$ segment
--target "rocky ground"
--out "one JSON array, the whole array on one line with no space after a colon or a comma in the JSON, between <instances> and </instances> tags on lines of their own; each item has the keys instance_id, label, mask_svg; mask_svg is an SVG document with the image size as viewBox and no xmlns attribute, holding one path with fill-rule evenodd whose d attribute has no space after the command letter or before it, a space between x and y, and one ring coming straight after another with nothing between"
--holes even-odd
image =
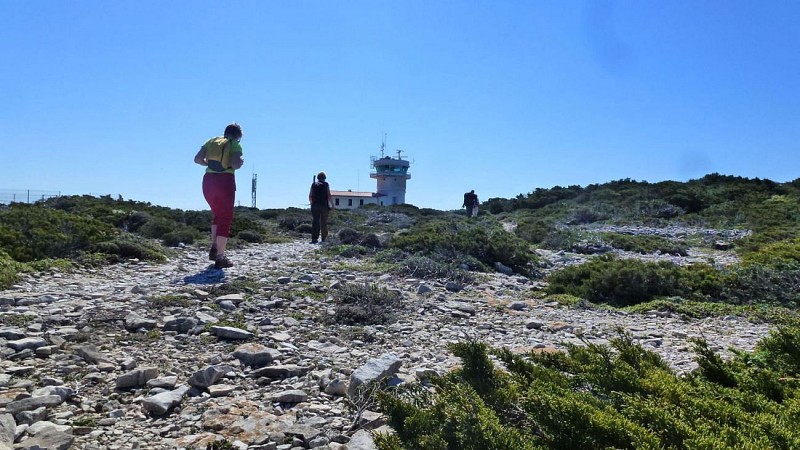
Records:
<instances>
[{"instance_id":1,"label":"rocky ground","mask_svg":"<svg viewBox=\"0 0 800 450\"><path fill-rule=\"evenodd\" d=\"M445 372L459 363L446 349L446 344L472 338L518 351L551 351L569 343L604 343L622 328L682 372L695 368L689 338L703 337L721 352L731 347L749 350L771 327L732 317L691 320L660 313L637 315L599 310L570 309L535 298L539 284L512 274L479 274L478 282L465 286L403 278L380 272L356 259L323 256L318 246L299 242L284 244L260 244L229 252L236 266L223 272L210 268L205 251L183 248L165 264L133 262L92 270L30 276L0 296L0 400L0 449L137 449L206 448L207 443L223 438L240 449L373 449L367 431L384 425L380 416L367 410L356 420L348 399L355 386L388 375L394 384L423 379L432 372ZM398 322L384 326L349 327L325 324L321 319L331 312L330 294L344 283L379 283L402 294L403 312ZM559 253L542 253L556 266L578 262L582 256ZM222 282L240 289L227 295L209 294ZM716 258L734 258L722 252Z\"/></svg>"}]
</instances>

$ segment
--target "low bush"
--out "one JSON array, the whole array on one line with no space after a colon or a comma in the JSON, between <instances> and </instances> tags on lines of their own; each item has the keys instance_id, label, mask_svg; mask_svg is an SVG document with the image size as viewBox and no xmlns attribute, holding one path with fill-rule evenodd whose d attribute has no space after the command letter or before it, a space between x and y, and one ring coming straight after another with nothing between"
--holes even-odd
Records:
<instances>
[{"instance_id":1,"label":"low bush","mask_svg":"<svg viewBox=\"0 0 800 450\"><path fill-rule=\"evenodd\" d=\"M71 260L63 259L45 259L37 260L26 263L22 263L15 261L4 251L0 250L0 291L9 288L20 280L20 273L42 272L52 270L58 270L65 271L73 268L74 264Z\"/></svg>"},{"instance_id":2,"label":"low bush","mask_svg":"<svg viewBox=\"0 0 800 450\"><path fill-rule=\"evenodd\" d=\"M442 377L430 380L434 389L425 389L417 385L378 394L380 410L385 413L396 434L377 436L376 443L379 450L422 449L577 449L622 448L633 449L702 448L706 449L751 448L789 449L800 448L800 417L798 410L800 359L800 328L793 326L779 329L760 342L753 353L740 353L726 361L710 350L705 342L697 341L695 347L699 368L687 376L677 376L658 355L639 346L627 334L612 338L609 346L593 345L584 346L568 345L566 353L533 353L518 355L507 349L490 349L483 343L469 342L450 345L449 349L462 360L462 367ZM496 358L503 368L496 365L491 358Z\"/></svg>"},{"instance_id":3,"label":"low bush","mask_svg":"<svg viewBox=\"0 0 800 450\"><path fill-rule=\"evenodd\" d=\"M118 233L112 226L94 219L36 205L13 204L10 208L0 210L0 248L7 253L9 257L18 262L28 262L40 259L53 258L68 258L76 256L80 251L88 249L94 244L111 238Z\"/></svg>"},{"instance_id":4,"label":"low bush","mask_svg":"<svg viewBox=\"0 0 800 450\"><path fill-rule=\"evenodd\" d=\"M113 263L132 258L143 260L158 262L166 261L166 257L160 249L148 241L139 240L134 237L125 237L112 241L101 242L93 246L92 251L106 255L109 261Z\"/></svg>"},{"instance_id":5,"label":"low bush","mask_svg":"<svg viewBox=\"0 0 800 450\"><path fill-rule=\"evenodd\" d=\"M589 224L606 220L613 216L608 205L602 204L595 204L589 207L580 207L573 211L572 216L568 219L567 223L571 225Z\"/></svg>"},{"instance_id":6,"label":"low bush","mask_svg":"<svg viewBox=\"0 0 800 450\"><path fill-rule=\"evenodd\" d=\"M277 219L278 228L293 232L299 225L306 223L310 223L311 219L310 212L300 210L295 208L291 208L286 210L283 214L279 215Z\"/></svg>"},{"instance_id":7,"label":"low bush","mask_svg":"<svg viewBox=\"0 0 800 450\"><path fill-rule=\"evenodd\" d=\"M749 252L743 252L742 259L743 263L762 264L775 264L800 263L800 237L793 239L786 239L761 246Z\"/></svg>"},{"instance_id":8,"label":"low bush","mask_svg":"<svg viewBox=\"0 0 800 450\"><path fill-rule=\"evenodd\" d=\"M439 261L429 257L423 256L410 256L397 262L397 273L410 277L428 279L444 279L462 283L466 283L473 280L469 272L451 263Z\"/></svg>"},{"instance_id":9,"label":"low bush","mask_svg":"<svg viewBox=\"0 0 800 450\"><path fill-rule=\"evenodd\" d=\"M348 244L350 245L359 243L363 235L359 232L351 228L341 228L337 234L339 241L343 244Z\"/></svg>"},{"instance_id":10,"label":"low bush","mask_svg":"<svg viewBox=\"0 0 800 450\"><path fill-rule=\"evenodd\" d=\"M131 232L136 232L144 226L148 222L152 220L152 216L145 212L141 211L132 212L127 215L122 224L125 230Z\"/></svg>"},{"instance_id":11,"label":"low bush","mask_svg":"<svg viewBox=\"0 0 800 450\"><path fill-rule=\"evenodd\" d=\"M16 283L20 280L20 273L24 271L24 264L15 261L1 251L0 252L0 290L7 289Z\"/></svg>"},{"instance_id":12,"label":"low bush","mask_svg":"<svg viewBox=\"0 0 800 450\"><path fill-rule=\"evenodd\" d=\"M785 306L794 308L800 305L800 262L779 260L769 264L745 264L732 268L722 291L722 296L726 301L736 304L754 304L759 303Z\"/></svg>"},{"instance_id":13,"label":"low bush","mask_svg":"<svg viewBox=\"0 0 800 450\"><path fill-rule=\"evenodd\" d=\"M550 275L547 292L551 294L570 294L587 300L594 303L603 303L615 306L625 306L647 301L659 296L675 296L683 294L678 267L670 263L655 263L636 260L624 260L603 256L580 265L567 267Z\"/></svg>"},{"instance_id":14,"label":"low bush","mask_svg":"<svg viewBox=\"0 0 800 450\"><path fill-rule=\"evenodd\" d=\"M440 259L445 255L451 256L459 254L475 258L487 267L492 267L497 261L511 268L518 273L529 275L534 274L533 265L537 258L531 250L528 243L513 234L506 231L497 223L488 221L473 223L462 219L458 221L431 220L414 226L406 232L395 234L388 245L409 253L427 256L436 255L435 259Z\"/></svg>"},{"instance_id":15,"label":"low bush","mask_svg":"<svg viewBox=\"0 0 800 450\"><path fill-rule=\"evenodd\" d=\"M332 245L324 247L324 252L329 255L335 256L339 256L347 258L353 258L367 255L373 252L366 247L359 245Z\"/></svg>"},{"instance_id":16,"label":"low bush","mask_svg":"<svg viewBox=\"0 0 800 450\"><path fill-rule=\"evenodd\" d=\"M167 233L161 237L162 244L171 247L176 247L182 244L188 245L194 243L199 237L199 232L194 229L185 228L181 230Z\"/></svg>"},{"instance_id":17,"label":"low bush","mask_svg":"<svg viewBox=\"0 0 800 450\"><path fill-rule=\"evenodd\" d=\"M398 291L388 289L372 284L347 284L340 289L333 291L333 299L335 310L332 321L338 324L349 325L365 325L390 323L395 321L402 297Z\"/></svg>"},{"instance_id":18,"label":"low bush","mask_svg":"<svg viewBox=\"0 0 800 450\"><path fill-rule=\"evenodd\" d=\"M260 219L249 212L236 215L235 213L231 228L230 235L235 236L244 231L253 232L259 234L263 234L265 230L264 226L260 223Z\"/></svg>"},{"instance_id":19,"label":"low bush","mask_svg":"<svg viewBox=\"0 0 800 450\"><path fill-rule=\"evenodd\" d=\"M161 217L153 217L137 229L137 234L147 238L156 239L161 239L166 234L175 231L178 225L174 221Z\"/></svg>"},{"instance_id":20,"label":"low bush","mask_svg":"<svg viewBox=\"0 0 800 450\"><path fill-rule=\"evenodd\" d=\"M695 319L708 317L731 316L745 317L754 321L778 324L789 324L798 322L800 318L800 313L797 309L761 304L739 305L723 302L717 302L689 300L679 297L670 297L666 298L659 298L646 302L626 307L625 310L632 313L645 313L653 311L667 312Z\"/></svg>"},{"instance_id":21,"label":"low bush","mask_svg":"<svg viewBox=\"0 0 800 450\"><path fill-rule=\"evenodd\" d=\"M236 234L236 238L250 243L258 243L262 242L262 235L258 231L250 230L243 230Z\"/></svg>"},{"instance_id":22,"label":"low bush","mask_svg":"<svg viewBox=\"0 0 800 450\"><path fill-rule=\"evenodd\" d=\"M518 222L514 232L517 236L526 241L533 244L540 244L552 233L556 231L556 230L553 224L540 219L526 219Z\"/></svg>"},{"instance_id":23,"label":"low bush","mask_svg":"<svg viewBox=\"0 0 800 450\"><path fill-rule=\"evenodd\" d=\"M725 282L724 276L710 266L701 264L685 267L681 267L669 262L647 262L630 259L618 259L612 256L603 255L583 264L567 267L550 275L547 292L551 294L570 294L587 300L593 303L602 303L614 306L627 306L649 301L657 297L679 296L700 299L719 298L722 294L723 286Z\"/></svg>"},{"instance_id":24,"label":"low bush","mask_svg":"<svg viewBox=\"0 0 800 450\"><path fill-rule=\"evenodd\" d=\"M372 233L367 233L363 235L359 243L361 245L370 248L382 248L382 243L380 239L376 234Z\"/></svg>"}]
</instances>

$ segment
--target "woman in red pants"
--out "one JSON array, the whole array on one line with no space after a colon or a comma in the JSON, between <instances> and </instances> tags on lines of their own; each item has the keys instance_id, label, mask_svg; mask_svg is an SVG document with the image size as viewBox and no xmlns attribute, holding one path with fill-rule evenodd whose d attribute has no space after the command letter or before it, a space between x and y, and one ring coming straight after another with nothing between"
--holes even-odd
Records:
<instances>
[{"instance_id":1,"label":"woman in red pants","mask_svg":"<svg viewBox=\"0 0 800 450\"><path fill-rule=\"evenodd\" d=\"M225 249L230 233L233 218L236 186L234 171L241 168L244 162L242 156L243 152L240 143L243 134L241 126L235 122L226 127L223 137L215 137L208 140L200 149L194 159L196 163L207 167L203 180L203 194L210 207L212 214L211 237L211 248L209 254L209 259L214 261L215 268L219 269L232 267L233 263L225 256Z\"/></svg>"}]
</instances>

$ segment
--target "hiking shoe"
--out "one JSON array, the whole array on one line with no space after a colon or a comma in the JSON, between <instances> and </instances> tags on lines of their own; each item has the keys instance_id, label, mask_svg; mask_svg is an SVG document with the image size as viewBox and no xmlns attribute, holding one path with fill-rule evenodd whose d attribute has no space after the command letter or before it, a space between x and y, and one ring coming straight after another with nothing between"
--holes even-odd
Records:
<instances>
[{"instance_id":1,"label":"hiking shoe","mask_svg":"<svg viewBox=\"0 0 800 450\"><path fill-rule=\"evenodd\" d=\"M222 269L231 267L234 265L226 256L222 255L218 255L215 260L215 261L214 265L215 269Z\"/></svg>"},{"instance_id":2,"label":"hiking shoe","mask_svg":"<svg viewBox=\"0 0 800 450\"><path fill-rule=\"evenodd\" d=\"M312 239L311 244L317 244L318 242L317 240L313 240Z\"/></svg>"},{"instance_id":3,"label":"hiking shoe","mask_svg":"<svg viewBox=\"0 0 800 450\"><path fill-rule=\"evenodd\" d=\"M215 247L211 247L209 253L209 260L214 261L216 261L217 253L217 248Z\"/></svg>"}]
</instances>

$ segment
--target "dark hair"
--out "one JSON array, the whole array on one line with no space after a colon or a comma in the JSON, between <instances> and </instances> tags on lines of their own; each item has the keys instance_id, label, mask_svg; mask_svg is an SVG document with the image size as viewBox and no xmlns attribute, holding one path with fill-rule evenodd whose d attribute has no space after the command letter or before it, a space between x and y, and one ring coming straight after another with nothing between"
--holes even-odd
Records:
<instances>
[{"instance_id":1,"label":"dark hair","mask_svg":"<svg viewBox=\"0 0 800 450\"><path fill-rule=\"evenodd\" d=\"M317 176L317 179L321 181L324 181L326 178L326 174L324 172L320 172Z\"/></svg>"},{"instance_id":2,"label":"dark hair","mask_svg":"<svg viewBox=\"0 0 800 450\"><path fill-rule=\"evenodd\" d=\"M225 128L224 137L229 138L236 139L240 139L243 135L242 129L239 124L235 122L230 124Z\"/></svg>"}]
</instances>

